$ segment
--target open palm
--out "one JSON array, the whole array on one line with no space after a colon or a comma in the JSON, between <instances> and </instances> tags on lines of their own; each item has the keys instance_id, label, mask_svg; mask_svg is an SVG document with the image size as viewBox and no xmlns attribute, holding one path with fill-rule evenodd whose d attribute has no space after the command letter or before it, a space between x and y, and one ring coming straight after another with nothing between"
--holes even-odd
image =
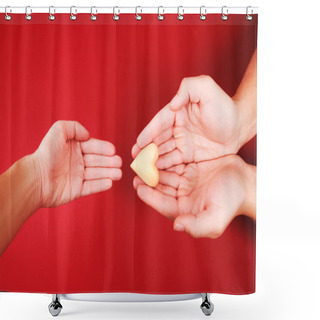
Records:
<instances>
[{"instance_id":1,"label":"open palm","mask_svg":"<svg viewBox=\"0 0 320 320\"><path fill-rule=\"evenodd\" d=\"M110 142L89 138L89 132L81 125L77 122L73 121L57 121L50 129L42 141L34 156L38 170L38 177L41 187L41 206L48 207L53 207L64 204L80 197L94 193L110 189L112 185L112 180L117 180L121 178L121 158L115 154L115 148Z\"/></svg>"},{"instance_id":2,"label":"open palm","mask_svg":"<svg viewBox=\"0 0 320 320\"><path fill-rule=\"evenodd\" d=\"M237 118L238 118L236 105L232 99L208 76L198 76L200 77L188 78L183 79L178 92L172 101L157 113L156 115L140 134L132 150L133 158L137 155L141 149L152 142L156 143L159 148L159 158L156 166L161 169L169 168L174 165L196 162L214 159L228 154L237 153L240 146L236 143L238 125Z\"/></svg>"},{"instance_id":3,"label":"open palm","mask_svg":"<svg viewBox=\"0 0 320 320\"><path fill-rule=\"evenodd\" d=\"M134 186L140 199L166 217L174 221L176 231L183 226L183 230L195 237L205 237L216 238L221 235L235 216L241 213L245 205L246 195L246 189L244 176L245 166L247 166L239 156L231 155L214 160L175 166L165 171L160 170L160 182L155 189L147 186L136 176L134 180Z\"/></svg>"}]
</instances>

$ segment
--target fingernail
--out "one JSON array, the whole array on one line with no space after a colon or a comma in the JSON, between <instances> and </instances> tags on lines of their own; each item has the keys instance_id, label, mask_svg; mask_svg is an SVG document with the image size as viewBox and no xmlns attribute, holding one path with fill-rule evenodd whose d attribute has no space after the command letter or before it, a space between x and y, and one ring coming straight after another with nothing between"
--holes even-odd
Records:
<instances>
[{"instance_id":1,"label":"fingernail","mask_svg":"<svg viewBox=\"0 0 320 320\"><path fill-rule=\"evenodd\" d=\"M183 232L184 230L184 226L181 224L178 223L174 225L174 230L179 232Z\"/></svg>"},{"instance_id":2,"label":"fingernail","mask_svg":"<svg viewBox=\"0 0 320 320\"><path fill-rule=\"evenodd\" d=\"M170 104L171 106L175 106L176 102L177 102L177 98L178 98L176 94L171 101Z\"/></svg>"}]
</instances>

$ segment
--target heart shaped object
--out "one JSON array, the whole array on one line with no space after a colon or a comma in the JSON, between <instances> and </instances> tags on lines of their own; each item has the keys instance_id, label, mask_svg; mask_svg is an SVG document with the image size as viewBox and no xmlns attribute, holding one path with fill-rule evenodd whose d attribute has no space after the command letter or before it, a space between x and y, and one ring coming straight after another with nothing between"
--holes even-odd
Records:
<instances>
[{"instance_id":1,"label":"heart shaped object","mask_svg":"<svg viewBox=\"0 0 320 320\"><path fill-rule=\"evenodd\" d=\"M156 164L159 154L157 145L155 143L151 143L140 151L140 152L133 161L130 166L135 173L150 187L156 187L159 182L159 172L155 164Z\"/></svg>"}]
</instances>

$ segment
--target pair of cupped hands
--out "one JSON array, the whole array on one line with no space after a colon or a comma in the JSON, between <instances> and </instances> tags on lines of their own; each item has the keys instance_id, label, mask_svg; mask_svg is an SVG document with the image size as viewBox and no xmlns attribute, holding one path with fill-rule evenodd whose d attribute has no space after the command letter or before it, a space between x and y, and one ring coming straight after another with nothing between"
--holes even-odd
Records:
<instances>
[{"instance_id":1,"label":"pair of cupped hands","mask_svg":"<svg viewBox=\"0 0 320 320\"><path fill-rule=\"evenodd\" d=\"M244 142L243 126L237 102L226 94L208 75L183 79L177 93L170 103L160 110L140 134L131 152L134 159L142 149L152 142L158 146L159 156L156 164L160 177L159 184L154 188L148 187L137 175L132 182L140 199L166 217L174 221L174 230L186 232L194 237L206 237L215 238L221 235L236 215L245 214L253 217L251 186L253 168L247 164L236 154ZM114 180L121 180L122 173L121 169L122 161L113 144L107 141L91 138L89 133L82 125L75 121L58 121L51 127L32 157L38 181L37 195L39 207L55 207L69 202L80 197L110 189Z\"/></svg>"}]
</instances>

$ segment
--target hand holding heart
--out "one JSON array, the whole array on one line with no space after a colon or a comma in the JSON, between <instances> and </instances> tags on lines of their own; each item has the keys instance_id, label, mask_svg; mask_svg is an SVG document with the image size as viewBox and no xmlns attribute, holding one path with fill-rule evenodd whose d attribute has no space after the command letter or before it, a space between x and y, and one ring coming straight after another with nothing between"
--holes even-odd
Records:
<instances>
[{"instance_id":1,"label":"hand holding heart","mask_svg":"<svg viewBox=\"0 0 320 320\"><path fill-rule=\"evenodd\" d=\"M133 168L140 178L134 177L134 186L140 199L166 217L174 221L174 230L179 231L185 231L194 237L205 237L216 238L223 232L235 216L243 214L255 219L255 167L247 165L239 156L235 156L239 149L256 134L256 52L255 52L239 87L232 99L208 76L202 76L183 79L177 93L170 103L160 110L139 135L135 144L132 149L132 155L135 159ZM156 176L156 168L160 169L159 178L159 184L150 184L145 176L149 172ZM159 157L154 166L155 157L150 154L146 156L151 150L151 145L157 146Z\"/></svg>"},{"instance_id":2,"label":"hand holding heart","mask_svg":"<svg viewBox=\"0 0 320 320\"><path fill-rule=\"evenodd\" d=\"M138 195L140 199L166 217L174 221L174 229L177 231L184 231L196 238L201 237L217 238L221 235L233 219L242 212L252 212L253 200L250 193L251 180L255 171L255 167L248 165L238 156L231 155L214 160L175 166L167 170L160 170L160 177L159 184L154 188L145 185L139 177L135 177L133 183Z\"/></svg>"},{"instance_id":3,"label":"hand holding heart","mask_svg":"<svg viewBox=\"0 0 320 320\"><path fill-rule=\"evenodd\" d=\"M240 147L238 139L240 129L238 119L238 110L234 101L208 76L198 76L200 77L184 78L176 95L171 102L158 112L148 125L144 128L138 137L136 143L132 149L132 156L135 158L142 149L152 142L158 146L159 150L159 158L157 164L158 169L165 169L177 164L197 162L217 158L229 154L236 154Z\"/></svg>"}]
</instances>

